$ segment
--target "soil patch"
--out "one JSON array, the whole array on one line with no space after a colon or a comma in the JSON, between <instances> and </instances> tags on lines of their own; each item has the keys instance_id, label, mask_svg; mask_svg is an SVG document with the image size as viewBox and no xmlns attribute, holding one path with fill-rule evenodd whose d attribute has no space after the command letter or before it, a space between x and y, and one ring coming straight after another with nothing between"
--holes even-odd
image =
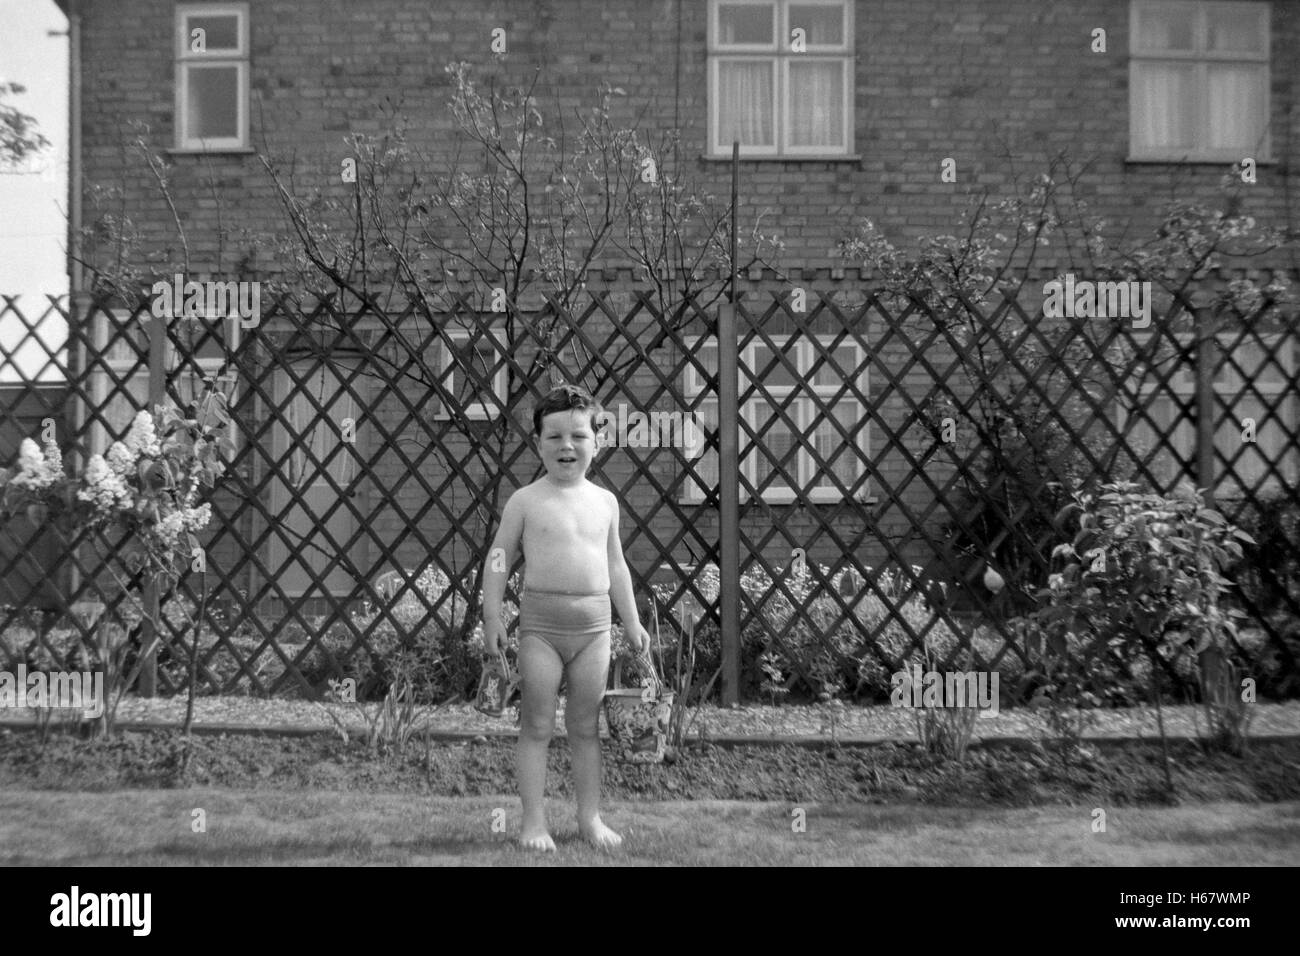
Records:
<instances>
[{"instance_id":1,"label":"soil patch","mask_svg":"<svg viewBox=\"0 0 1300 956\"><path fill-rule=\"evenodd\" d=\"M970 749L962 765L938 760L909 743L844 746L691 744L670 765L624 765L605 754L603 793L610 799L661 800L757 800L791 802L919 803L952 806L1031 806L1047 804L1138 805L1168 803L1158 741L1089 741L1083 755L1067 763L1054 750L1026 742L992 743ZM371 754L363 745L330 736L195 735L188 775L179 773L185 740L177 730L127 732L113 740L89 740L57 733L42 743L37 733L0 730L0 788L103 792L124 789L198 786L237 789L315 789L459 796L514 794L514 744L509 738L418 742L403 756ZM1224 801L1265 802L1300 799L1300 739L1254 740L1243 757L1207 752L1194 741L1170 741L1176 802ZM573 799L568 742L559 737L551 744L548 795Z\"/></svg>"}]
</instances>

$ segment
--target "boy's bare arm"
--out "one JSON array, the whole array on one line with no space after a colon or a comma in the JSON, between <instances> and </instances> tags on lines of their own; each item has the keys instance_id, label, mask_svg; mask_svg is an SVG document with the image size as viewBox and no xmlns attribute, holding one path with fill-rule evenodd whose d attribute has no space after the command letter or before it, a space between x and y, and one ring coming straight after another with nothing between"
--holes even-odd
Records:
<instances>
[{"instance_id":1,"label":"boy's bare arm","mask_svg":"<svg viewBox=\"0 0 1300 956\"><path fill-rule=\"evenodd\" d=\"M488 554L483 573L483 604L485 621L500 621L504 593L511 569L517 557L522 537L524 509L521 490L510 497L503 510L501 523Z\"/></svg>"},{"instance_id":2,"label":"boy's bare arm","mask_svg":"<svg viewBox=\"0 0 1300 956\"><path fill-rule=\"evenodd\" d=\"M637 612L633 583L624 556L619 529L620 512L617 498L610 494L611 517L607 545L607 556L610 579L611 600L617 610L628 639L638 647L641 642L641 627Z\"/></svg>"}]
</instances>

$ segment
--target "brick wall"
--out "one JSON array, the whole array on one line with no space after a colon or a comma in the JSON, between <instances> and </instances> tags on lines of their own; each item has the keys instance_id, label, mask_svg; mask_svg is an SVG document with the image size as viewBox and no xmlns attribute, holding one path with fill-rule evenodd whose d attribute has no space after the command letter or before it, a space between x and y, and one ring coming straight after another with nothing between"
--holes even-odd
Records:
<instances>
[{"instance_id":1,"label":"brick wall","mask_svg":"<svg viewBox=\"0 0 1300 956\"><path fill-rule=\"evenodd\" d=\"M1076 161L1093 163L1079 193L1118 230L1148 234L1162 202L1171 197L1212 199L1224 166L1128 162L1128 1L1118 0L1082 5L1024 0L877 0L856 5L855 140L860 162L745 161L741 164L742 230L759 216L787 241L782 267L825 268L854 216L870 216L897 241L950 230L971 189L1006 190L1014 174L1045 169L1045 156L1063 151ZM593 106L602 81L628 92L614 102L624 123L645 108L642 126L653 141L680 115L685 156L699 157L706 137L706 4L701 0L491 0L431 5L423 0L251 0L253 144L281 158L294 157L298 188L346 197L338 172L348 133L378 133L389 127L385 111L395 104L412 123L411 143L438 153L451 131L445 65L456 59L516 80L541 67L541 103L562 104L571 123L574 109ZM84 27L86 183L124 187L127 208L153 246L179 255L174 226L148 170L120 149L132 119L148 122L153 143L170 147L173 128L173 4L162 0L91 2ZM254 155L176 156L173 189L190 240L194 271L230 271L243 253L238 231L264 235L284 228L275 194ZM1300 128L1295 101L1300 5L1275 1L1272 10L1271 125L1275 158L1292 155ZM1262 166L1247 209L1265 223L1285 220L1284 165ZM687 170L705 191L727 195L729 165L694 160ZM495 25L507 30L508 58L496 63L488 45ZM958 183L940 183L939 163L948 156L957 161ZM1106 28L1108 53L1089 52L1090 31ZM217 262L218 215L228 236L222 262ZM252 266L268 270L274 263L262 254Z\"/></svg>"}]
</instances>

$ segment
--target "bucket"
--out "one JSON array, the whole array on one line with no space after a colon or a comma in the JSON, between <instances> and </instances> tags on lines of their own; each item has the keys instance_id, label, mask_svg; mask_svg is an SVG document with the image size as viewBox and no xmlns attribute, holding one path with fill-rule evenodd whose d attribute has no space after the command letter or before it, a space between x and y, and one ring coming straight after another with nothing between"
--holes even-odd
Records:
<instances>
[{"instance_id":1,"label":"bucket","mask_svg":"<svg viewBox=\"0 0 1300 956\"><path fill-rule=\"evenodd\" d=\"M519 674L511 665L502 649L494 659L489 655L484 655L483 669L475 699L474 708L481 713L494 717L503 716L519 684Z\"/></svg>"},{"instance_id":2,"label":"bucket","mask_svg":"<svg viewBox=\"0 0 1300 956\"><path fill-rule=\"evenodd\" d=\"M649 680L642 688L621 688L621 668L615 670L615 687L605 692L603 702L605 715L616 758L623 762L638 764L662 763L665 756L674 696L674 691L664 689L663 681L656 672L653 661L648 654L639 659L646 665Z\"/></svg>"}]
</instances>

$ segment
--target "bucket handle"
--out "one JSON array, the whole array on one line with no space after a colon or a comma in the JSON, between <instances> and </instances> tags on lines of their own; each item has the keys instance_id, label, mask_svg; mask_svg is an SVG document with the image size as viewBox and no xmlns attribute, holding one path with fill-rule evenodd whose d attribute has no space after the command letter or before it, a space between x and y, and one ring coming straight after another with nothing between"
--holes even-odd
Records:
<instances>
[{"instance_id":1,"label":"bucket handle","mask_svg":"<svg viewBox=\"0 0 1300 956\"><path fill-rule=\"evenodd\" d=\"M652 682L641 689L643 700L652 700L660 695L664 683L655 665L652 655L647 651L643 651L631 660L643 665ZM621 661L614 671L614 690L623 690L622 683L622 669Z\"/></svg>"},{"instance_id":2,"label":"bucket handle","mask_svg":"<svg viewBox=\"0 0 1300 956\"><path fill-rule=\"evenodd\" d=\"M518 676L510 664L504 646L499 646L495 662L499 665L501 677L508 682L517 680ZM484 653L483 658L486 660L491 660L491 655Z\"/></svg>"}]
</instances>

